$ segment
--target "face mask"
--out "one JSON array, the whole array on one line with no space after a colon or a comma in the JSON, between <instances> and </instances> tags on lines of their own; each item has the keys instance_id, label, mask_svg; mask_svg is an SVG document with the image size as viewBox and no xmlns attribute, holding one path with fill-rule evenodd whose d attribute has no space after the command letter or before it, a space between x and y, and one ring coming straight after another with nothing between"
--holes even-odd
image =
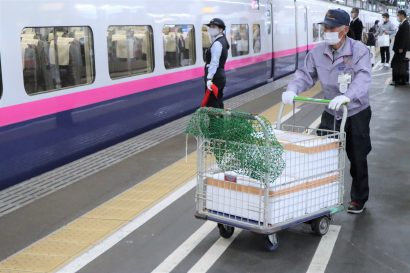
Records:
<instances>
[{"instance_id":1,"label":"face mask","mask_svg":"<svg viewBox=\"0 0 410 273\"><path fill-rule=\"evenodd\" d=\"M340 37L339 39L339 32L324 32L324 39L327 44L331 45L335 45L339 43L341 39Z\"/></svg>"},{"instance_id":2,"label":"face mask","mask_svg":"<svg viewBox=\"0 0 410 273\"><path fill-rule=\"evenodd\" d=\"M215 37L220 33L219 29L215 28L210 28L209 27L208 32L211 37Z\"/></svg>"}]
</instances>

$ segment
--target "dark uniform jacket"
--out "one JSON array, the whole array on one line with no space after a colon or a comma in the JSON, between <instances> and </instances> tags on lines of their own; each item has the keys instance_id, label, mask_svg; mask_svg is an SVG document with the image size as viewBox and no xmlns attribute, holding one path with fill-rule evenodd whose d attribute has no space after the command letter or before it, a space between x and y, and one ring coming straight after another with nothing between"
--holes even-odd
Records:
<instances>
[{"instance_id":1,"label":"dark uniform jacket","mask_svg":"<svg viewBox=\"0 0 410 273\"><path fill-rule=\"evenodd\" d=\"M358 17L356 20L352 20L350 24L350 31L348 35L352 39L361 41L362 40L362 36L363 26L362 22Z\"/></svg>"},{"instance_id":2,"label":"dark uniform jacket","mask_svg":"<svg viewBox=\"0 0 410 273\"><path fill-rule=\"evenodd\" d=\"M403 52L410 51L410 25L409 23L406 19L399 27L396 35L393 47L393 51L397 53L398 51L399 53L399 49L403 49L405 51Z\"/></svg>"},{"instance_id":3,"label":"dark uniform jacket","mask_svg":"<svg viewBox=\"0 0 410 273\"><path fill-rule=\"evenodd\" d=\"M392 71L392 79L395 84L404 84L409 81L409 77L408 68L409 67L408 60L405 58L406 52L410 50L410 27L409 22L405 19L400 25L394 41L393 50L395 53L391 63ZM404 52L398 52L401 48Z\"/></svg>"}]
</instances>

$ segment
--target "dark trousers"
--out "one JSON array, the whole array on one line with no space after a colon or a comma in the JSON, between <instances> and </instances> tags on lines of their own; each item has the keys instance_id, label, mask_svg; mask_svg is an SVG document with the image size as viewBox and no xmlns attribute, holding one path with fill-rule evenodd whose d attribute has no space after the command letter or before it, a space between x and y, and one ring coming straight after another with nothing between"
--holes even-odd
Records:
<instances>
[{"instance_id":1,"label":"dark trousers","mask_svg":"<svg viewBox=\"0 0 410 273\"><path fill-rule=\"evenodd\" d=\"M392 71L392 82L400 84L404 84L409 81L408 71L409 69L409 63L405 56L406 53L404 51L403 53L395 52L391 63Z\"/></svg>"},{"instance_id":2,"label":"dark trousers","mask_svg":"<svg viewBox=\"0 0 410 273\"><path fill-rule=\"evenodd\" d=\"M390 61L390 47L380 47L381 58L381 62L384 63L389 63Z\"/></svg>"},{"instance_id":3,"label":"dark trousers","mask_svg":"<svg viewBox=\"0 0 410 273\"><path fill-rule=\"evenodd\" d=\"M364 204L368 200L369 190L367 156L371 150L370 130L369 126L371 117L371 108L369 107L354 115L347 118L345 127L346 137L346 152L351 164L350 173L352 177L351 200ZM326 112L323 112L319 129L334 130L334 116ZM336 130L340 130L340 120L336 122Z\"/></svg>"},{"instance_id":4,"label":"dark trousers","mask_svg":"<svg viewBox=\"0 0 410 273\"><path fill-rule=\"evenodd\" d=\"M218 97L216 98L212 92L211 94L208 101L208 102L206 106L208 107L219 108L224 109L223 96L223 92L226 82L226 80L224 76L222 77L218 77L214 76L213 83L214 84L218 87ZM205 76L205 78L205 88L207 80ZM205 74L206 76L207 74L207 70Z\"/></svg>"}]
</instances>

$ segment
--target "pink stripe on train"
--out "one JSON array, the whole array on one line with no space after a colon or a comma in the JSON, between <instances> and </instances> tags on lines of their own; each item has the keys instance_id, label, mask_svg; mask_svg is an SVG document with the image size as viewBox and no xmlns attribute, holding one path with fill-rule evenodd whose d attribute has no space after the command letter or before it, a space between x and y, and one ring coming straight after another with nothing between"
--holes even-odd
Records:
<instances>
[{"instance_id":1,"label":"pink stripe on train","mask_svg":"<svg viewBox=\"0 0 410 273\"><path fill-rule=\"evenodd\" d=\"M110 100L137 93L198 78L203 77L203 67L191 69L138 80L92 89L76 93L63 95L51 98L5 107L0 109L0 126L8 125L40 117L97 103ZM293 49L275 52L229 61L226 65L226 70L231 70L260 62L267 61L273 58L277 58L294 55L298 52L302 52L306 50L306 46ZM311 49L315 46L310 44L307 48Z\"/></svg>"}]
</instances>

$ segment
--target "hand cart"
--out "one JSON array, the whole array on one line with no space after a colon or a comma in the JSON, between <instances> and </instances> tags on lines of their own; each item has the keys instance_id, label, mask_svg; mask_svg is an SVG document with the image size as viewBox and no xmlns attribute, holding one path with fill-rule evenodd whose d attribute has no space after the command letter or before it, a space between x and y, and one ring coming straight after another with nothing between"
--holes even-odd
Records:
<instances>
[{"instance_id":1,"label":"hand cart","mask_svg":"<svg viewBox=\"0 0 410 273\"><path fill-rule=\"evenodd\" d=\"M282 158L285 164L279 176L273 182L269 168L256 179L252 177L246 169L247 165L241 160L233 160L225 149L229 143L231 150L247 149L250 153L263 151L268 158L273 148L230 141L202 137L198 137L197 148L197 182L195 199L196 203L196 217L217 222L220 234L224 239L232 236L236 227L265 235L267 248L272 251L278 247L276 232L303 223L310 224L313 232L320 236L327 233L332 215L343 210L345 155L345 136L344 127L347 116L347 107L342 105L343 115L339 132L298 126L281 123L283 108L282 103L275 128L266 128L258 116L241 114L241 118L247 119L258 124L262 129L265 140L273 132L283 149ZM329 100L325 100L296 97L295 101L328 105ZM236 113L229 111L224 111L224 115L232 115ZM225 162L229 162L228 166L220 167Z\"/></svg>"}]
</instances>

